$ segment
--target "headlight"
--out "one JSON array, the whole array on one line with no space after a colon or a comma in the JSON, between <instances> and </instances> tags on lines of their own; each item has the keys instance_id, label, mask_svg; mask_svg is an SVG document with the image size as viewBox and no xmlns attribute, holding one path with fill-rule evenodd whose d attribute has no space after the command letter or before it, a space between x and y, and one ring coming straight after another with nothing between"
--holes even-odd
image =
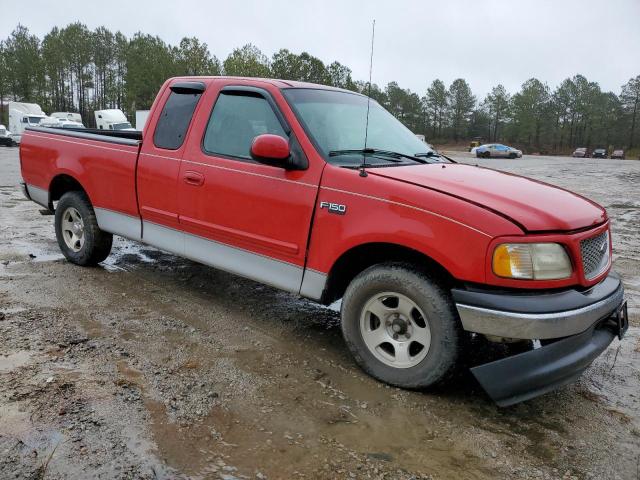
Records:
<instances>
[{"instance_id":1,"label":"headlight","mask_svg":"<svg viewBox=\"0 0 640 480\"><path fill-rule=\"evenodd\" d=\"M572 272L572 266L566 251L559 243L513 243L511 244L499 244L494 251L492 264L494 273L498 276L508 278L538 280L545 280L562 279L570 277Z\"/></svg>"}]
</instances>

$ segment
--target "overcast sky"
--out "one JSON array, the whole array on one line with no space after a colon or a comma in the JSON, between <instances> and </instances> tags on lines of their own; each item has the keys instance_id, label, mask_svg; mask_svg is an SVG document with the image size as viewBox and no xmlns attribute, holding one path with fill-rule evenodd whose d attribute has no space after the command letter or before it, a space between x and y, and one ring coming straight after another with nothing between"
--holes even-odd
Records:
<instances>
[{"instance_id":1,"label":"overcast sky","mask_svg":"<svg viewBox=\"0 0 640 480\"><path fill-rule=\"evenodd\" d=\"M31 0L27 2L1 1L0 38L5 38L19 22L41 37L52 28L80 20L92 29L103 24L113 31L119 30L129 36L138 31L156 35L174 45L184 36L196 36L208 44L212 53L222 60L236 47L252 42L269 56L282 47L297 53L306 51L328 63L335 59L352 68L354 79L367 79L372 19L376 19L376 30L373 81L381 86L392 80L422 95L431 81L440 77L448 86L454 78L465 77L478 97L483 97L494 85L501 83L513 94L525 80L534 76L554 87L565 78L580 73L617 94L622 84L640 74L640 0L374 0L358 2L345 0L290 0L250 1L180 0L169 2L154 0L113 0L97 2L86 0Z\"/></svg>"}]
</instances>

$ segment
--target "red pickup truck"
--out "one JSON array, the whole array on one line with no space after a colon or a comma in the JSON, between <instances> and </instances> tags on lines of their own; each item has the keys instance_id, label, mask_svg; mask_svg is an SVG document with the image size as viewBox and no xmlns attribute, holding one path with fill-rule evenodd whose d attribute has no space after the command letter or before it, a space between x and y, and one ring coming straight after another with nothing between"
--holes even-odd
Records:
<instances>
[{"instance_id":1,"label":"red pickup truck","mask_svg":"<svg viewBox=\"0 0 640 480\"><path fill-rule=\"evenodd\" d=\"M575 379L628 325L622 283L611 270L610 223L604 208L578 195L531 179L453 162L429 148L383 108L363 95L330 87L289 81L224 77L186 77L169 79L159 92L143 132L28 128L23 137L20 152L24 194L55 213L55 232L64 257L79 265L95 265L108 257L114 233L329 305L341 298L342 332L355 360L366 372L389 384L407 388L426 388L446 378L465 349L480 342L467 340L482 336L492 342L529 342L530 350L471 368L474 376L500 406L529 399Z\"/></svg>"}]
</instances>

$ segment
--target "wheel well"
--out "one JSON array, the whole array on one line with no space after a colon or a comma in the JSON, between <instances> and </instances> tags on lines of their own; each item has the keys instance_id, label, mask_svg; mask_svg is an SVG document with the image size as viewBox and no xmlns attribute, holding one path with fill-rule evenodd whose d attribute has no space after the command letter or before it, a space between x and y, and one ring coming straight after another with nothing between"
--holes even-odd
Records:
<instances>
[{"instance_id":1,"label":"wheel well","mask_svg":"<svg viewBox=\"0 0 640 480\"><path fill-rule=\"evenodd\" d=\"M384 243L369 243L352 248L343 254L334 264L330 271L321 303L329 304L342 297L351 280L364 270L376 264L390 262L400 262L409 263L415 268L435 275L441 279L446 287L452 288L457 282L445 268L433 259L422 253L413 249L396 244Z\"/></svg>"},{"instance_id":2,"label":"wheel well","mask_svg":"<svg viewBox=\"0 0 640 480\"><path fill-rule=\"evenodd\" d=\"M62 174L55 177L50 184L49 193L49 206L52 211L53 209L53 202L58 200L66 193L70 191L81 191L86 194L86 192L80 183L74 178L66 174Z\"/></svg>"}]
</instances>

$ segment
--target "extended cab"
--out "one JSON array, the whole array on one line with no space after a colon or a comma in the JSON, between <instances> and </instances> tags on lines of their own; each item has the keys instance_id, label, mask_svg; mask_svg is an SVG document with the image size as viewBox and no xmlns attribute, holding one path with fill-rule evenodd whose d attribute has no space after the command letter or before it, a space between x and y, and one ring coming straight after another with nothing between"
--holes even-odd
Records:
<instances>
[{"instance_id":1,"label":"extended cab","mask_svg":"<svg viewBox=\"0 0 640 480\"><path fill-rule=\"evenodd\" d=\"M578 195L531 179L456 163L436 153L373 100L354 92L291 81L221 77L186 77L167 80L157 96L143 132L28 128L21 144L20 156L25 196L55 212L55 231L64 257L79 265L95 265L109 256L113 233L327 304L341 299L342 329L346 343L360 366L374 377L399 387L423 388L443 380L452 371L464 349L483 342L467 342L471 337L531 345L530 350L472 368L474 375L497 404L508 405L533 397L575 379L628 325L622 283L611 270L610 223L604 208Z\"/></svg>"}]
</instances>

